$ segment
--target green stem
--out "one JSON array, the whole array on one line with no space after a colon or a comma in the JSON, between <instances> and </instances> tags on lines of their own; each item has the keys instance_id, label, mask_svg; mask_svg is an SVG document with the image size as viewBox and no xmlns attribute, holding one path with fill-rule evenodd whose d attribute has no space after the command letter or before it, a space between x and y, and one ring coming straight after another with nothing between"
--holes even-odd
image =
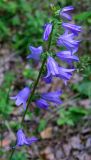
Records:
<instances>
[{"instance_id":1,"label":"green stem","mask_svg":"<svg viewBox=\"0 0 91 160\"><path fill-rule=\"evenodd\" d=\"M14 148L11 153L9 160L11 160L15 151L15 148Z\"/></svg>"},{"instance_id":2,"label":"green stem","mask_svg":"<svg viewBox=\"0 0 91 160\"><path fill-rule=\"evenodd\" d=\"M44 58L42 64L37 78L34 84L33 89L29 98L26 109L23 116L21 124L24 122L24 119L27 112L29 106L32 101L32 98L35 92L37 86L42 73L44 65L45 65L46 59L47 58Z\"/></svg>"},{"instance_id":3,"label":"green stem","mask_svg":"<svg viewBox=\"0 0 91 160\"><path fill-rule=\"evenodd\" d=\"M37 78L35 82L30 96L28 100L27 106L22 119L21 124L22 125L23 125L25 116L27 112L29 106L32 101L32 97L33 97L36 89L39 81L42 74L45 63L46 63L47 57L44 57L40 70ZM54 27L54 23L53 21L53 25L51 34L49 38L49 41L47 51L49 51L51 46L52 39L52 35ZM13 149L10 156L9 160L11 160L13 155L15 151L15 149Z\"/></svg>"}]
</instances>

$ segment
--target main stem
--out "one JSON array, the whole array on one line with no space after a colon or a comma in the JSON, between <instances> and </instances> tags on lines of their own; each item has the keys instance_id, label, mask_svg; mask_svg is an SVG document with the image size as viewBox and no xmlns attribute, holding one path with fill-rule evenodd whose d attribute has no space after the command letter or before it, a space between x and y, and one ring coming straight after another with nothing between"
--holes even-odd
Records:
<instances>
[{"instance_id":1,"label":"main stem","mask_svg":"<svg viewBox=\"0 0 91 160\"><path fill-rule=\"evenodd\" d=\"M47 59L48 58L44 57L40 70L37 78L34 84L32 91L28 100L27 106L22 119L21 124L22 125L23 125L24 119L27 112L29 106L32 101L32 97L33 97L36 89L41 76L43 71L43 69ZM54 22L53 24L52 31L50 36L47 50L48 52L50 50L52 39L52 35L54 27ZM9 160L12 160L12 157L15 151L15 149L13 149L10 156Z\"/></svg>"},{"instance_id":2,"label":"main stem","mask_svg":"<svg viewBox=\"0 0 91 160\"><path fill-rule=\"evenodd\" d=\"M33 89L29 98L26 109L23 116L21 124L23 124L25 116L27 112L29 106L32 100L32 98L35 92L37 86L42 73L44 65L45 65L46 59L47 58L44 58L42 64L37 78L34 84Z\"/></svg>"}]
</instances>

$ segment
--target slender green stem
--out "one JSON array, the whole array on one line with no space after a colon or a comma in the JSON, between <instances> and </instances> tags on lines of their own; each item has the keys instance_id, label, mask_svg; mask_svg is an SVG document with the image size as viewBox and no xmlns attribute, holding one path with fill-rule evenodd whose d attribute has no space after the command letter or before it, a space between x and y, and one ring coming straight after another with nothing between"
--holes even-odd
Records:
<instances>
[{"instance_id":1,"label":"slender green stem","mask_svg":"<svg viewBox=\"0 0 91 160\"><path fill-rule=\"evenodd\" d=\"M32 100L32 98L36 89L38 83L42 73L44 65L45 65L46 59L47 58L44 58L39 72L37 79L34 84L33 89L29 98L26 109L23 116L21 124L24 122L24 119L27 112L29 106Z\"/></svg>"},{"instance_id":2,"label":"slender green stem","mask_svg":"<svg viewBox=\"0 0 91 160\"><path fill-rule=\"evenodd\" d=\"M9 159L11 160L15 151L15 147L12 151Z\"/></svg>"},{"instance_id":3,"label":"slender green stem","mask_svg":"<svg viewBox=\"0 0 91 160\"><path fill-rule=\"evenodd\" d=\"M42 74L45 63L46 63L47 57L44 57L40 70L37 78L34 84L30 97L29 97L26 109L22 118L21 125L23 125L25 116L29 107L29 106L32 101L32 97L33 97L36 89L39 81ZM54 27L54 22L53 24L52 31L50 36L47 50L48 52L50 50L52 39L52 35ZM15 149L13 149L10 156L9 160L12 160L12 157L15 151Z\"/></svg>"}]
</instances>

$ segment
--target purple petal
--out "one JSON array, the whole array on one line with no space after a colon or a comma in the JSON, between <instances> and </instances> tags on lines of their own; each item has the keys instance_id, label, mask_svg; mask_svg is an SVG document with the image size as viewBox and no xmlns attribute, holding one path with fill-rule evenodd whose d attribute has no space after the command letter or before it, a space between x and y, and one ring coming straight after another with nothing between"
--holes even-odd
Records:
<instances>
[{"instance_id":1,"label":"purple petal","mask_svg":"<svg viewBox=\"0 0 91 160\"><path fill-rule=\"evenodd\" d=\"M79 61L79 58L77 56L73 55L72 54L70 51L60 51L62 52L58 52L56 53L57 57L64 61L68 63L70 63L74 61L77 61L75 62Z\"/></svg>"},{"instance_id":2,"label":"purple petal","mask_svg":"<svg viewBox=\"0 0 91 160\"><path fill-rule=\"evenodd\" d=\"M24 101L27 101L30 94L30 92L31 92L29 87L26 87L20 91L17 96L21 97Z\"/></svg>"},{"instance_id":3,"label":"purple petal","mask_svg":"<svg viewBox=\"0 0 91 160\"><path fill-rule=\"evenodd\" d=\"M52 29L52 23L49 23L45 25L45 29L43 35L43 40L46 41L47 41L51 33Z\"/></svg>"},{"instance_id":4,"label":"purple petal","mask_svg":"<svg viewBox=\"0 0 91 160\"><path fill-rule=\"evenodd\" d=\"M29 59L33 59L37 61L41 60L40 59L40 56L43 51L43 50L42 46L40 46L36 48L32 46L29 46L29 48L31 52L31 54L26 57Z\"/></svg>"},{"instance_id":5,"label":"purple petal","mask_svg":"<svg viewBox=\"0 0 91 160\"><path fill-rule=\"evenodd\" d=\"M41 96L42 98L48 101L60 104L63 102L60 100L60 97L62 93L61 91L57 91L53 92L43 93Z\"/></svg>"},{"instance_id":6,"label":"purple petal","mask_svg":"<svg viewBox=\"0 0 91 160\"><path fill-rule=\"evenodd\" d=\"M75 37L73 33L69 34L68 35L66 31L65 33L58 38L57 44L58 46L62 45L66 47L67 49L72 51L76 48L77 49L79 45L80 41L74 40L73 38Z\"/></svg>"},{"instance_id":7,"label":"purple petal","mask_svg":"<svg viewBox=\"0 0 91 160\"><path fill-rule=\"evenodd\" d=\"M35 142L38 141L38 138L34 137L30 137L32 138L27 138L27 141L29 145L30 145Z\"/></svg>"},{"instance_id":8,"label":"purple petal","mask_svg":"<svg viewBox=\"0 0 91 160\"><path fill-rule=\"evenodd\" d=\"M36 105L40 108L44 109L48 109L49 105L44 99L40 99L36 100Z\"/></svg>"},{"instance_id":9,"label":"purple petal","mask_svg":"<svg viewBox=\"0 0 91 160\"><path fill-rule=\"evenodd\" d=\"M61 71L70 73L76 70L77 69L69 69L61 67L59 67Z\"/></svg>"},{"instance_id":10,"label":"purple petal","mask_svg":"<svg viewBox=\"0 0 91 160\"><path fill-rule=\"evenodd\" d=\"M18 106L21 105L23 103L23 99L22 98L18 96L15 103L17 107Z\"/></svg>"},{"instance_id":11,"label":"purple petal","mask_svg":"<svg viewBox=\"0 0 91 160\"><path fill-rule=\"evenodd\" d=\"M82 27L80 26L74 25L76 24L66 23L62 23L62 26L66 29L67 29L72 32L76 35L78 35L78 32L79 34L82 30Z\"/></svg>"},{"instance_id":12,"label":"purple petal","mask_svg":"<svg viewBox=\"0 0 91 160\"><path fill-rule=\"evenodd\" d=\"M58 65L56 61L50 56L49 56L47 60L47 73L46 77L43 78L47 78L51 76L55 76L59 74L58 69Z\"/></svg>"},{"instance_id":13,"label":"purple petal","mask_svg":"<svg viewBox=\"0 0 91 160\"><path fill-rule=\"evenodd\" d=\"M72 20L72 16L68 15L70 14L60 12L60 15L61 17L66 19L70 21Z\"/></svg>"},{"instance_id":14,"label":"purple petal","mask_svg":"<svg viewBox=\"0 0 91 160\"><path fill-rule=\"evenodd\" d=\"M62 10L62 12L68 12L74 10L74 7L72 6L66 6L68 7L64 7Z\"/></svg>"},{"instance_id":15,"label":"purple petal","mask_svg":"<svg viewBox=\"0 0 91 160\"><path fill-rule=\"evenodd\" d=\"M76 69L68 69L61 67L59 67L59 76L58 77L62 79L67 81L68 80L72 77L72 72Z\"/></svg>"},{"instance_id":16,"label":"purple petal","mask_svg":"<svg viewBox=\"0 0 91 160\"><path fill-rule=\"evenodd\" d=\"M52 83L52 76L47 76L49 77L43 77L43 80L47 83Z\"/></svg>"},{"instance_id":17,"label":"purple petal","mask_svg":"<svg viewBox=\"0 0 91 160\"><path fill-rule=\"evenodd\" d=\"M16 146L28 145L28 143L24 133L22 130L23 129L19 129L17 132L17 142Z\"/></svg>"},{"instance_id":18,"label":"purple petal","mask_svg":"<svg viewBox=\"0 0 91 160\"><path fill-rule=\"evenodd\" d=\"M26 107L26 103L30 94L31 91L30 90L28 87L26 87L20 91L16 96L10 98L14 100L15 100L15 104L18 106L22 104L23 104L24 110Z\"/></svg>"},{"instance_id":19,"label":"purple petal","mask_svg":"<svg viewBox=\"0 0 91 160\"><path fill-rule=\"evenodd\" d=\"M75 9L74 8L73 6L66 6L68 7L64 7L60 12L60 16L63 18L67 19L68 20L72 20L72 16L70 14L71 11Z\"/></svg>"}]
</instances>

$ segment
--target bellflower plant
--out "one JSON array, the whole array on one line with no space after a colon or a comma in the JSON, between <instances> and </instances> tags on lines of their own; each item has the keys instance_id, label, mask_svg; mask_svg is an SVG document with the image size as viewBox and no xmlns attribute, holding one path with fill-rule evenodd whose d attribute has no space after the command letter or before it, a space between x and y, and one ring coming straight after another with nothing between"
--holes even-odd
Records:
<instances>
[{"instance_id":1,"label":"bellflower plant","mask_svg":"<svg viewBox=\"0 0 91 160\"><path fill-rule=\"evenodd\" d=\"M68 7L64 7L61 11L60 9L60 16L65 19L70 20L72 20L72 15L71 17L70 12L74 10L74 7L72 6L66 6Z\"/></svg>"},{"instance_id":2,"label":"bellflower plant","mask_svg":"<svg viewBox=\"0 0 91 160\"><path fill-rule=\"evenodd\" d=\"M31 90L30 87L26 87L19 92L16 96L11 97L11 99L16 101L15 102L16 106L19 106L23 104L24 112L20 126L21 126L18 130L16 136L17 141L15 146L14 149L18 146L20 146L19 147L24 145L29 146L34 142L38 140L36 137L27 138L24 133L22 129L23 128L24 130L24 125L23 125L25 117L31 103L34 102L37 107L41 109L46 109L44 110L48 111L50 106L50 102L57 106L62 104L63 103L60 97L62 93L61 89L49 92L43 93L39 93L38 91L38 95L37 97L35 92L39 83L40 79L45 81L47 83L51 83L54 77L62 79L65 84L67 84L67 81L71 79L73 72L77 70L74 67L74 63L72 62L78 62L79 60L78 56L74 54L78 51L80 40L76 39L81 31L83 29L79 26L71 23L72 17L70 12L74 10L74 6L68 6L61 9L54 13L52 19L51 17L51 21L45 24L44 27L43 37L42 40L47 42L46 43L46 47L44 46L34 47L30 45L29 49L31 53L27 56L28 59L32 59L35 61L40 61L41 65L38 76L34 83L31 86ZM63 27L64 33L58 37L56 38L58 39L53 38L53 32L55 27L60 24L59 21L59 17L55 16L59 11L59 16L63 18L63 21L66 20L70 21L68 22L62 22L61 28L62 27ZM68 66L68 68L61 66L62 65L57 62L58 57L60 60L67 63L68 64L73 64ZM55 50L51 49L52 41L52 40L56 42L57 42L57 44L54 48L57 46L58 52L57 50L55 54ZM13 150L10 156L10 160L11 160L14 153L14 150ZM66 48L67 49L63 50L63 47ZM59 49L59 47L62 47L62 49ZM58 26L57 29L59 28Z\"/></svg>"}]
</instances>

